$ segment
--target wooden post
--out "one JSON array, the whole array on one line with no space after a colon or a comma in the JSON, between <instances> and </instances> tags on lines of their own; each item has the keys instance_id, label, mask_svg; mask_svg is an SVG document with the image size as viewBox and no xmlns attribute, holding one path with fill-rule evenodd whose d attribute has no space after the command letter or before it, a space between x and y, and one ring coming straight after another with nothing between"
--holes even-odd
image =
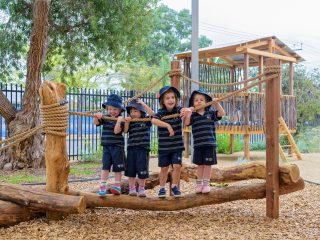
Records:
<instances>
[{"instance_id":1,"label":"wooden post","mask_svg":"<svg viewBox=\"0 0 320 240\"><path fill-rule=\"evenodd\" d=\"M245 95L244 100L244 122L246 134L245 132L244 137L244 157L246 160L250 160L250 136L248 126L249 128L249 99L248 95ZM244 80L248 80L249 62L249 55L246 53L244 53ZM243 85L247 86L247 82Z\"/></svg>"},{"instance_id":2,"label":"wooden post","mask_svg":"<svg viewBox=\"0 0 320 240\"><path fill-rule=\"evenodd\" d=\"M294 69L293 64L291 61L289 64L289 90L288 94L290 95L294 95L294 83L293 79L294 75ZM292 156L292 151L293 153L292 147L289 147L288 150L288 155L291 156ZM288 109L289 113L289 120L291 115L290 113L292 112L292 110L291 108ZM289 127L290 129L290 124Z\"/></svg>"},{"instance_id":3,"label":"wooden post","mask_svg":"<svg viewBox=\"0 0 320 240\"><path fill-rule=\"evenodd\" d=\"M273 79L266 82L266 125L266 165L267 169L266 184L266 213L267 217L274 218L279 218L279 122L278 120L280 116L280 74L279 72L279 76ZM274 59L266 59L265 71L268 71L268 66L278 66L280 71L280 60ZM268 77L274 73L269 73L265 75Z\"/></svg>"},{"instance_id":4,"label":"wooden post","mask_svg":"<svg viewBox=\"0 0 320 240\"><path fill-rule=\"evenodd\" d=\"M259 56L259 75L263 74L264 61L264 57L263 56ZM259 91L260 93L263 92L263 87L261 82L259 85Z\"/></svg>"},{"instance_id":5,"label":"wooden post","mask_svg":"<svg viewBox=\"0 0 320 240\"><path fill-rule=\"evenodd\" d=\"M68 178L70 167L67 154L66 140L66 136L59 136L51 134L46 134L45 151L46 173L46 190L50 192L61 193L66 193L68 190ZM66 85L64 84L45 81L41 86L40 90L42 98L42 105L48 105L57 103L64 99L66 95ZM47 218L52 219L59 219L63 218L63 214L56 212L50 211L46 211Z\"/></svg>"},{"instance_id":6,"label":"wooden post","mask_svg":"<svg viewBox=\"0 0 320 240\"><path fill-rule=\"evenodd\" d=\"M230 141L229 148L230 154L233 154L234 150L234 134L230 134ZM235 81L235 66L231 66L233 67L230 67L230 78L232 84ZM231 101L231 111L235 112L235 106L234 99L232 96ZM233 92L234 91L234 87L235 86L231 85L229 89L230 92ZM232 121L233 121L233 119L229 119Z\"/></svg>"}]
</instances>

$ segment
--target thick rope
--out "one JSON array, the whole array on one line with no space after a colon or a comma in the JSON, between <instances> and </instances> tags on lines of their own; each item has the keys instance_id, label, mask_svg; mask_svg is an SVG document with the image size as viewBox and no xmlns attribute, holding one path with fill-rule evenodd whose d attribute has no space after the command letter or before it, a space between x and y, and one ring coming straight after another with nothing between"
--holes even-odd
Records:
<instances>
[{"instance_id":1,"label":"thick rope","mask_svg":"<svg viewBox=\"0 0 320 240\"><path fill-rule=\"evenodd\" d=\"M68 127L68 106L65 100L61 102L48 105L40 105L40 110L42 117L42 124L36 127L22 133L20 133L12 137L6 139L2 141L0 141L0 145L7 144L0 148L0 152L10 147L15 146L19 143L34 135L39 131L49 134L60 136L67 136L66 131Z\"/></svg>"}]
</instances>

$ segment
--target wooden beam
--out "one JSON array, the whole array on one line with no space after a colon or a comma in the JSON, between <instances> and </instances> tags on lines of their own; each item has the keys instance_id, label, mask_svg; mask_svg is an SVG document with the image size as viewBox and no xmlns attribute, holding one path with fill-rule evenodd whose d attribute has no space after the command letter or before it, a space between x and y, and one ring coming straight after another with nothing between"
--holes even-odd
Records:
<instances>
[{"instance_id":1,"label":"wooden beam","mask_svg":"<svg viewBox=\"0 0 320 240\"><path fill-rule=\"evenodd\" d=\"M266 41L257 41L259 42L249 44L247 43L236 48L236 52L241 52L247 48L254 48L262 46L268 45L269 42L265 40Z\"/></svg>"},{"instance_id":2,"label":"wooden beam","mask_svg":"<svg viewBox=\"0 0 320 240\"><path fill-rule=\"evenodd\" d=\"M175 75L171 77L171 86L175 87L179 92L180 90L180 75ZM175 60L171 62L171 70L175 70L180 69L180 62Z\"/></svg>"},{"instance_id":3,"label":"wooden beam","mask_svg":"<svg viewBox=\"0 0 320 240\"><path fill-rule=\"evenodd\" d=\"M266 207L266 213L267 217L274 218L279 218L279 125L278 120L280 116L280 76L273 79L266 82L266 163L267 168L266 189L266 196L267 200ZM275 59L267 59L265 63L265 70L270 66L278 66L280 70L280 61ZM267 77L273 74L266 74L266 78Z\"/></svg>"},{"instance_id":4,"label":"wooden beam","mask_svg":"<svg viewBox=\"0 0 320 240\"><path fill-rule=\"evenodd\" d=\"M233 66L225 64L211 62L199 61L199 64L205 64L203 65L213 66L225 68L229 68Z\"/></svg>"},{"instance_id":5,"label":"wooden beam","mask_svg":"<svg viewBox=\"0 0 320 240\"><path fill-rule=\"evenodd\" d=\"M244 50L246 53L258 55L271 58L282 60L295 63L297 62L296 58L284 56L278 54L272 53L267 52L253 49L248 49Z\"/></svg>"},{"instance_id":6,"label":"wooden beam","mask_svg":"<svg viewBox=\"0 0 320 240\"><path fill-rule=\"evenodd\" d=\"M231 65L237 65L237 62L234 61L225 56L220 56L222 57L218 57L225 61Z\"/></svg>"},{"instance_id":7,"label":"wooden beam","mask_svg":"<svg viewBox=\"0 0 320 240\"><path fill-rule=\"evenodd\" d=\"M294 76L294 67L292 62L290 62L289 65L289 95L294 95L294 80L293 82Z\"/></svg>"},{"instance_id":8,"label":"wooden beam","mask_svg":"<svg viewBox=\"0 0 320 240\"><path fill-rule=\"evenodd\" d=\"M259 56L259 62L258 60L259 64L259 75L263 74L264 60L263 56ZM261 93L263 90L262 84L263 83L259 84L259 92Z\"/></svg>"},{"instance_id":9,"label":"wooden beam","mask_svg":"<svg viewBox=\"0 0 320 240\"><path fill-rule=\"evenodd\" d=\"M277 45L275 45L275 49L277 50L285 56L290 57L294 57L286 51L281 47Z\"/></svg>"}]
</instances>

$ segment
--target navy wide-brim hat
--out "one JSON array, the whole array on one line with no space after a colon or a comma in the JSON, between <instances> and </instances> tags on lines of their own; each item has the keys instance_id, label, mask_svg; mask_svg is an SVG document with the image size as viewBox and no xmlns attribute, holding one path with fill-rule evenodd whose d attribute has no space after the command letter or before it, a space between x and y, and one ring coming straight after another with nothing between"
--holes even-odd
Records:
<instances>
[{"instance_id":1,"label":"navy wide-brim hat","mask_svg":"<svg viewBox=\"0 0 320 240\"><path fill-rule=\"evenodd\" d=\"M159 91L159 101L160 101L164 94L170 90L171 90L176 94L178 99L180 99L180 93L175 87L169 86L166 86L162 87Z\"/></svg>"},{"instance_id":2,"label":"navy wide-brim hat","mask_svg":"<svg viewBox=\"0 0 320 240\"><path fill-rule=\"evenodd\" d=\"M189 107L191 107L195 104L193 104L194 100L194 96L197 94L200 94L205 96L206 100L206 102L210 102L212 101L212 97L208 94L202 90L194 90L191 95L189 99Z\"/></svg>"},{"instance_id":3,"label":"navy wide-brim hat","mask_svg":"<svg viewBox=\"0 0 320 240\"><path fill-rule=\"evenodd\" d=\"M145 114L147 113L147 112L143 106L141 104L137 103L136 99L133 99L126 107L127 113L130 114L130 110L132 107L135 108Z\"/></svg>"},{"instance_id":4,"label":"navy wide-brim hat","mask_svg":"<svg viewBox=\"0 0 320 240\"><path fill-rule=\"evenodd\" d=\"M125 108L122 104L122 97L116 94L113 94L109 95L106 102L102 103L102 106L105 110L107 106L111 106L116 108L120 108L123 112L125 109Z\"/></svg>"}]
</instances>

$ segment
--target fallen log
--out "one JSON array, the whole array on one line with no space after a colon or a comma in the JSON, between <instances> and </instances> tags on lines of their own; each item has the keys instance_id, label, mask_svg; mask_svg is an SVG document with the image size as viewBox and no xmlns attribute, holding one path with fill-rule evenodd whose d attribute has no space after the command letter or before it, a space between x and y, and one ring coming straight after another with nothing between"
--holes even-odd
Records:
<instances>
[{"instance_id":1,"label":"fallen log","mask_svg":"<svg viewBox=\"0 0 320 240\"><path fill-rule=\"evenodd\" d=\"M125 195L121 195L117 196L113 195L106 195L106 197L102 198L96 195L97 194L69 190L67 194L79 196L85 196L87 204L87 207L91 208L98 207L111 207L138 210L168 211L173 211L196 207L205 205L218 204L232 201L250 199L261 199L266 197L266 183L254 183L252 184L245 184L230 186L224 188L214 189L213 188L209 194L186 194L180 198L168 197L164 199L160 199L156 197L150 197L142 198ZM280 195L286 194L304 189L304 181L300 178L296 183L288 184L280 184Z\"/></svg>"},{"instance_id":2,"label":"fallen log","mask_svg":"<svg viewBox=\"0 0 320 240\"><path fill-rule=\"evenodd\" d=\"M39 212L30 210L28 207L19 205L14 203L3 201L0 200L0 226L9 226L14 225L20 222L27 221L39 216L43 215L44 213Z\"/></svg>"},{"instance_id":3,"label":"fallen log","mask_svg":"<svg viewBox=\"0 0 320 240\"><path fill-rule=\"evenodd\" d=\"M220 182L230 182L242 180L253 179L266 179L266 167L265 163L259 162L253 162L249 163L225 168L221 168L213 167L211 171L211 181ZM279 179L281 183L289 184L290 183L296 183L300 178L300 172L298 166L295 164L286 165L279 165ZM188 178L196 179L197 165L189 164L183 164L181 174L181 179L188 181Z\"/></svg>"},{"instance_id":4,"label":"fallen log","mask_svg":"<svg viewBox=\"0 0 320 240\"><path fill-rule=\"evenodd\" d=\"M32 210L43 211L52 211L58 213L84 213L86 206L85 198L83 197L70 196L63 194L53 193L42 190L32 188L18 185L10 184L6 184L0 183L0 199L6 201L25 206Z\"/></svg>"}]
</instances>

